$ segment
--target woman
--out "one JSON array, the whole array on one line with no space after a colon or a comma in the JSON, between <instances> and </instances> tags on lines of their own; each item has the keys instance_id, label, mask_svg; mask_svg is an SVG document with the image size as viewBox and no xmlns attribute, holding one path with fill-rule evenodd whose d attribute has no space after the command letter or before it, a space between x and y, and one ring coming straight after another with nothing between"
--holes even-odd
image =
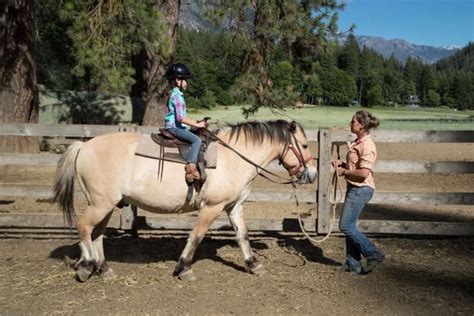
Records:
<instances>
[{"instance_id":1,"label":"woman","mask_svg":"<svg viewBox=\"0 0 474 316\"><path fill-rule=\"evenodd\" d=\"M379 122L372 114L366 111L357 111L350 122L351 130L358 138L349 147L347 155L346 163L337 162L337 175L344 176L347 182L347 189L339 226L340 230L345 234L346 242L346 259L341 269L342 271L353 272L359 274L364 273L370 273L378 264L384 260L384 254L362 233L358 230L356 225L358 218L366 204L369 202L373 195L375 189L374 178L374 167L377 156L376 146L370 134L370 130L378 126ZM365 267L361 267L361 255L368 261Z\"/></svg>"},{"instance_id":2,"label":"woman","mask_svg":"<svg viewBox=\"0 0 474 316\"><path fill-rule=\"evenodd\" d=\"M187 88L188 80L193 76L186 65L179 63L171 65L167 70L166 75L171 89L168 100L168 111L165 117L165 128L178 139L191 143L191 147L185 168L186 176L185 174L186 182L191 183L196 180L200 180L200 174L196 165L201 144L201 139L190 131L188 126L199 128L205 128L207 123L203 121L198 122L186 116L186 105L183 92Z\"/></svg>"}]
</instances>

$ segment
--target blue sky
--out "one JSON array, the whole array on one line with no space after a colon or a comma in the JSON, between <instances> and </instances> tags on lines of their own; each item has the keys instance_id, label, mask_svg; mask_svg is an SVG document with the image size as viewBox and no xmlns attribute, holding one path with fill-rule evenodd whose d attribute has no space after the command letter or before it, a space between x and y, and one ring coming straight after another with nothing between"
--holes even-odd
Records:
<instances>
[{"instance_id":1,"label":"blue sky","mask_svg":"<svg viewBox=\"0 0 474 316\"><path fill-rule=\"evenodd\" d=\"M352 24L356 24L355 35L376 36L391 39L399 38L415 44L437 46L464 46L470 41L474 41L474 0L345 0L346 6L344 11L339 12L339 27L340 31L346 30Z\"/></svg>"}]
</instances>

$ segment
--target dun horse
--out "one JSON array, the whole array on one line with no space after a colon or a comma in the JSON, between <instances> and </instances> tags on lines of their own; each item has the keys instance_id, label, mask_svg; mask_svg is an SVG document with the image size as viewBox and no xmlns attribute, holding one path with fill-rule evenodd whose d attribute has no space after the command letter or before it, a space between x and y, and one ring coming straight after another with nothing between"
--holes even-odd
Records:
<instances>
[{"instance_id":1,"label":"dun horse","mask_svg":"<svg viewBox=\"0 0 474 316\"><path fill-rule=\"evenodd\" d=\"M252 183L260 170L223 145L218 144L218 161L216 169L207 169L207 179L200 192L194 193L190 201L186 201L188 187L184 180L184 165L174 162L165 162L162 177L158 177L158 164L156 160L134 155L140 138L140 133L116 133L99 136L87 142L74 142L64 154L58 164L54 188L55 195L53 201L57 202L71 225L75 221L80 240L81 256L75 264L78 280L85 281L94 273L107 276L115 275L106 264L103 247L103 235L114 208L128 202L150 212L167 213L193 211L196 204L198 209L197 221L178 260L174 274L182 279L195 280L191 265L194 253L213 221L224 211L227 215L236 233L236 239L243 253L244 262L249 272L258 275L265 271L263 266L253 255L243 214L242 205L250 193ZM281 120L264 122L251 122L228 126L218 131L217 137L256 164L264 168L272 161L277 159L288 170L289 175L303 183L315 182L317 170L310 152L304 130L298 123ZM76 219L73 201L74 183L76 178L89 203L87 209Z\"/></svg>"}]
</instances>

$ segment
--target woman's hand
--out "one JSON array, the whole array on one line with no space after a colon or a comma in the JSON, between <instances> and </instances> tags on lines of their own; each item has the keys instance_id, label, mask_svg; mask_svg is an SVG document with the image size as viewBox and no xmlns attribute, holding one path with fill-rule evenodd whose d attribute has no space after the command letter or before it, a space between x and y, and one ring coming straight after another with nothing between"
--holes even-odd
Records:
<instances>
[{"instance_id":1,"label":"woman's hand","mask_svg":"<svg viewBox=\"0 0 474 316\"><path fill-rule=\"evenodd\" d=\"M334 168L340 167L345 168L346 168L346 163L339 159L335 160L334 159L331 163Z\"/></svg>"},{"instance_id":2,"label":"woman's hand","mask_svg":"<svg viewBox=\"0 0 474 316\"><path fill-rule=\"evenodd\" d=\"M337 175L340 176L345 176L346 172L346 169L343 167L338 167L337 170Z\"/></svg>"}]
</instances>

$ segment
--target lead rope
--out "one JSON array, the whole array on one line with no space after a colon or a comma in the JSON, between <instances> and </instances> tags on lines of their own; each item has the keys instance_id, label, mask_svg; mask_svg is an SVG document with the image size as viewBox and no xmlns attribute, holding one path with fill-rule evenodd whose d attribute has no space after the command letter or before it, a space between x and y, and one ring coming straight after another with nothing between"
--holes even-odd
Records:
<instances>
[{"instance_id":1,"label":"lead rope","mask_svg":"<svg viewBox=\"0 0 474 316\"><path fill-rule=\"evenodd\" d=\"M293 188L297 211L298 221L301 230L305 236L310 242L315 243L321 243L329 238L333 230L336 219L336 210L337 204L342 201L342 193L343 191L341 183L337 174L337 167L335 167L333 173L331 184L328 187L326 193L326 198L332 206L332 217L329 231L326 236L318 240L311 237L309 235L304 228L301 219L299 207L299 203L295 184L293 184ZM337 153L338 159L340 159L339 148L338 146ZM333 188L333 195L331 196L330 188ZM339 197L337 197L337 193L338 189L340 193Z\"/></svg>"},{"instance_id":2,"label":"lead rope","mask_svg":"<svg viewBox=\"0 0 474 316\"><path fill-rule=\"evenodd\" d=\"M301 230L308 240L315 243L321 243L329 238L332 232L335 221L336 208L342 197L342 188L337 175L337 168L334 169L332 183L334 186L334 196L335 197L331 198L329 192L331 185L327 188L326 197L332 206L332 218L330 226L330 230L326 236L320 240L317 240L309 236L303 227L299 207L299 203L296 186L296 181L289 180L285 182L278 182L271 179L267 176L261 173L259 175L268 180L275 183L282 184L292 184L296 205L298 221ZM223 141L215 134L206 128L203 128L203 130L225 147L231 150L244 160L257 168L274 176L283 179L287 180L287 179L275 174L272 172L256 164L241 154L229 145ZM337 190L338 186L341 194L337 199Z\"/></svg>"},{"instance_id":3,"label":"lead rope","mask_svg":"<svg viewBox=\"0 0 474 316\"><path fill-rule=\"evenodd\" d=\"M297 186L293 185L294 197L295 197L297 213L298 221L301 230L305 236L310 242L315 243L321 243L329 238L333 230L336 219L336 208L338 203L342 201L342 187L337 175L337 169L335 168L333 175L332 184L328 188L326 193L326 197L329 202L332 206L332 217L329 231L326 236L321 239L315 239L310 236L309 235L304 228L302 222L299 208L299 204L296 187ZM333 186L334 189L333 196L331 196L330 191ZM338 188L341 193L337 198L337 192Z\"/></svg>"}]
</instances>

